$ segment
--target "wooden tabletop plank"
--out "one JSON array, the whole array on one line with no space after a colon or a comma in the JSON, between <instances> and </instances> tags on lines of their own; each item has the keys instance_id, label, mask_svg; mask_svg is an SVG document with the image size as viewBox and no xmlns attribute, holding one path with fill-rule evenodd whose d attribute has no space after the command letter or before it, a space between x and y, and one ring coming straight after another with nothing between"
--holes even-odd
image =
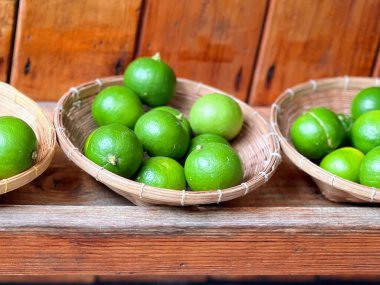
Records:
<instances>
[{"instance_id":1,"label":"wooden tabletop plank","mask_svg":"<svg viewBox=\"0 0 380 285\"><path fill-rule=\"evenodd\" d=\"M115 274L135 275L148 274L187 275L211 275L316 274L377 274L380 262L379 209L343 208L337 211L330 208L315 209L305 208L292 209L286 208L252 208L235 210L212 209L202 210L157 208L121 207L112 206L106 207L42 207L21 206L0 208L1 221L6 221L0 228L0 274L58 274Z\"/></svg>"},{"instance_id":2,"label":"wooden tabletop plank","mask_svg":"<svg viewBox=\"0 0 380 285\"><path fill-rule=\"evenodd\" d=\"M380 208L373 205L364 206L332 203L324 199L311 179L285 159L276 173L269 182L256 191L238 199L216 205L197 207L136 207L95 180L70 162L59 149L50 168L36 180L21 189L0 196L0 275L14 274L51 275L61 274L110 275L176 275L180 276L294 274L304 275L351 274L378 274L380 261ZM258 108L264 116L268 116L269 108ZM45 110L51 113L53 104L44 104Z\"/></svg>"},{"instance_id":3,"label":"wooden tabletop plank","mask_svg":"<svg viewBox=\"0 0 380 285\"><path fill-rule=\"evenodd\" d=\"M380 210L376 207L342 207L338 208L326 207L245 207L228 209L220 207L146 207L124 206L39 206L26 205L22 206L0 206L0 232L14 232L21 233L42 232L61 233L65 231L83 233L117 233L140 234L175 234L179 232L184 235L203 234L221 236L227 236L233 233L265 232L270 233L278 232L288 233L289 231L307 233L337 233L374 232L380 230Z\"/></svg>"}]
</instances>

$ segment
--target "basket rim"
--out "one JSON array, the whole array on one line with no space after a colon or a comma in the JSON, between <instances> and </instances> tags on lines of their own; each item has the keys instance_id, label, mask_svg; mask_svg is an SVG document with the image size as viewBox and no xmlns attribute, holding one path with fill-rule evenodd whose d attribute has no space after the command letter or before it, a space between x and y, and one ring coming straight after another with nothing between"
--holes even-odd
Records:
<instances>
[{"instance_id":1,"label":"basket rim","mask_svg":"<svg viewBox=\"0 0 380 285\"><path fill-rule=\"evenodd\" d=\"M31 109L34 109L35 115L35 121L37 125L39 120L43 120L45 124L49 126L50 132L47 133L48 140L50 144L42 147L48 148L46 154L38 162L34 164L28 169L12 177L0 180L0 195L4 194L17 189L29 183L41 175L49 166L54 156L56 144L56 135L54 126L52 122L38 104L33 100L27 96L22 93L14 87L4 82L0 82L0 92L5 92L1 95L13 99L16 103L19 99L31 106ZM40 140L38 145L41 147Z\"/></svg>"},{"instance_id":2,"label":"basket rim","mask_svg":"<svg viewBox=\"0 0 380 285\"><path fill-rule=\"evenodd\" d=\"M300 169L310 175L314 179L321 181L326 184L358 198L364 202L371 202L380 203L380 190L379 188L362 185L337 176L323 169L298 152L295 148L282 133L278 125L278 118L280 114L282 105L286 100L291 100L296 96L306 96L318 90L322 90L341 89L345 91L349 89L361 89L356 85L365 84L369 86L380 86L380 77L346 76L334 77L323 78L316 80L311 80L296 85L283 91L280 95L274 102L271 107L270 122L279 139L282 150L289 159Z\"/></svg>"},{"instance_id":3,"label":"basket rim","mask_svg":"<svg viewBox=\"0 0 380 285\"><path fill-rule=\"evenodd\" d=\"M195 85L198 90L205 88L230 96L242 106L252 112L250 118L262 121L263 125L268 129L267 134L272 143L273 147L268 143L272 153L275 153L279 155L270 155L270 159L268 163L269 169L261 175L256 175L250 179L236 186L220 190L199 191L175 190L149 186L115 174L102 168L85 157L81 151L76 148L66 134L61 120L65 102L73 96L77 96L79 92L87 88L92 88L96 91L100 91L104 87L116 84L122 82L122 76L112 76L87 82L69 89L60 99L54 113L54 124L56 129L58 141L65 154L78 166L99 181L105 184L116 192L113 188L121 184L126 185L121 191L126 192L138 198L151 200L153 194L165 194L158 200L153 198L159 204L182 205L182 206L217 203L233 199L244 195L261 186L268 181L277 168L281 161L280 152L280 144L269 122L264 119L258 112L244 102L219 89L197 82L187 79L181 78L177 78L177 89L183 84L190 84ZM201 203L194 203L191 199L208 198L207 202ZM227 195L239 193L239 196L228 199ZM178 203L173 204L173 197L177 197ZM90 167L98 169L95 171L89 171ZM134 187L140 190L131 189ZM127 186L132 186L129 190Z\"/></svg>"}]
</instances>

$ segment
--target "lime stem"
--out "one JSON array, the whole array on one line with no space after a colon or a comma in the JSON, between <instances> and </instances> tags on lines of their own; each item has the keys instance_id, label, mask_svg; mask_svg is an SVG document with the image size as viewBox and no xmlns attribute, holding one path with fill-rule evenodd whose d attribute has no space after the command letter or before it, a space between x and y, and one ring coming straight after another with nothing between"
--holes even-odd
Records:
<instances>
[{"instance_id":1,"label":"lime stem","mask_svg":"<svg viewBox=\"0 0 380 285\"><path fill-rule=\"evenodd\" d=\"M176 117L178 118L176 119L183 120L183 116L184 117L182 113L180 115L179 113Z\"/></svg>"},{"instance_id":2,"label":"lime stem","mask_svg":"<svg viewBox=\"0 0 380 285\"><path fill-rule=\"evenodd\" d=\"M111 165L116 166L117 164L117 160L116 156L112 155L108 155L107 158L107 160Z\"/></svg>"},{"instance_id":3,"label":"lime stem","mask_svg":"<svg viewBox=\"0 0 380 285\"><path fill-rule=\"evenodd\" d=\"M158 52L154 54L151 58L154 60L161 60L160 53Z\"/></svg>"},{"instance_id":4,"label":"lime stem","mask_svg":"<svg viewBox=\"0 0 380 285\"><path fill-rule=\"evenodd\" d=\"M32 157L32 161L33 160L37 159L38 154L37 151L33 151L32 155L31 159Z\"/></svg>"},{"instance_id":5,"label":"lime stem","mask_svg":"<svg viewBox=\"0 0 380 285\"><path fill-rule=\"evenodd\" d=\"M202 145L197 145L195 149L196 150L198 151L202 149L203 148Z\"/></svg>"}]
</instances>

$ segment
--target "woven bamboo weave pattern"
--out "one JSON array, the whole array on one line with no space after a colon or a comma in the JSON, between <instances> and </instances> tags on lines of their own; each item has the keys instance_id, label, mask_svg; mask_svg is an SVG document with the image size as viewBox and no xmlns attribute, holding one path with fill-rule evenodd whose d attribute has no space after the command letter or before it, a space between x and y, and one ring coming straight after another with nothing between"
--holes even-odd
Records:
<instances>
[{"instance_id":1,"label":"woven bamboo weave pattern","mask_svg":"<svg viewBox=\"0 0 380 285\"><path fill-rule=\"evenodd\" d=\"M34 165L29 169L17 175L7 179L0 180L0 194L4 194L8 192L16 189L28 183L43 173L50 164L53 157L56 143L56 137L54 128L52 123L37 104L32 100L18 91L13 87L5 83L0 83L0 116L14 116L23 120L31 126L37 136L38 142L38 156Z\"/></svg>"},{"instance_id":2,"label":"woven bamboo weave pattern","mask_svg":"<svg viewBox=\"0 0 380 285\"><path fill-rule=\"evenodd\" d=\"M250 107L241 101L237 100L244 113L244 125L242 131L232 142L233 147L238 151L244 165L245 174L242 183L237 186L219 191L215 190L201 192L169 190L149 186L115 175L90 161L82 153L84 142L89 133L96 127L91 115L91 104L96 94L103 88L113 85L123 85L122 77L117 76L96 80L70 89L60 100L54 118L58 139L63 150L72 161L95 178L119 194L139 205L148 204L160 204L181 206L217 203L233 199L242 196L264 184L273 174L280 162L280 146L276 136L269 123ZM200 96L214 92L223 92L214 88L199 83L184 79L178 79L176 94L170 105L180 110L187 116L191 106Z\"/></svg>"},{"instance_id":3,"label":"woven bamboo weave pattern","mask_svg":"<svg viewBox=\"0 0 380 285\"><path fill-rule=\"evenodd\" d=\"M341 113L350 114L351 104L353 97L362 89L372 86L380 86L380 78L352 77L344 76L344 77L322 79L320 80L311 80L307 82L286 90L281 94L272 106L271 115L271 123L279 138L283 152L287 155L292 162L302 170L311 175L324 196L329 199L336 202L356 202L360 203L371 202L380 203L380 189L364 186L344 179L336 176L324 170L296 151L290 140L289 131L292 124L297 117L309 109L315 107L326 107L337 113Z\"/></svg>"}]
</instances>

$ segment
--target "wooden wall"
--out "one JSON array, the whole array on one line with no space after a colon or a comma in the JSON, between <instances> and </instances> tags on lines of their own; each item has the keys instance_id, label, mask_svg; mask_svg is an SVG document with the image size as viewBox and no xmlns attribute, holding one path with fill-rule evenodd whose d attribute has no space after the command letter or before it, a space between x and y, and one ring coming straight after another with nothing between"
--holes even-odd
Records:
<instances>
[{"instance_id":1,"label":"wooden wall","mask_svg":"<svg viewBox=\"0 0 380 285\"><path fill-rule=\"evenodd\" d=\"M57 100L68 88L81 82L109 75L122 74L127 64L137 56L148 56L160 51L164 60L173 66L178 76L185 77L218 87L254 105L269 105L285 89L303 81L327 76L350 75L380 76L380 0L106 0L78 0L74 1L58 0L0 0L0 80L9 82L36 100Z\"/></svg>"}]
</instances>

